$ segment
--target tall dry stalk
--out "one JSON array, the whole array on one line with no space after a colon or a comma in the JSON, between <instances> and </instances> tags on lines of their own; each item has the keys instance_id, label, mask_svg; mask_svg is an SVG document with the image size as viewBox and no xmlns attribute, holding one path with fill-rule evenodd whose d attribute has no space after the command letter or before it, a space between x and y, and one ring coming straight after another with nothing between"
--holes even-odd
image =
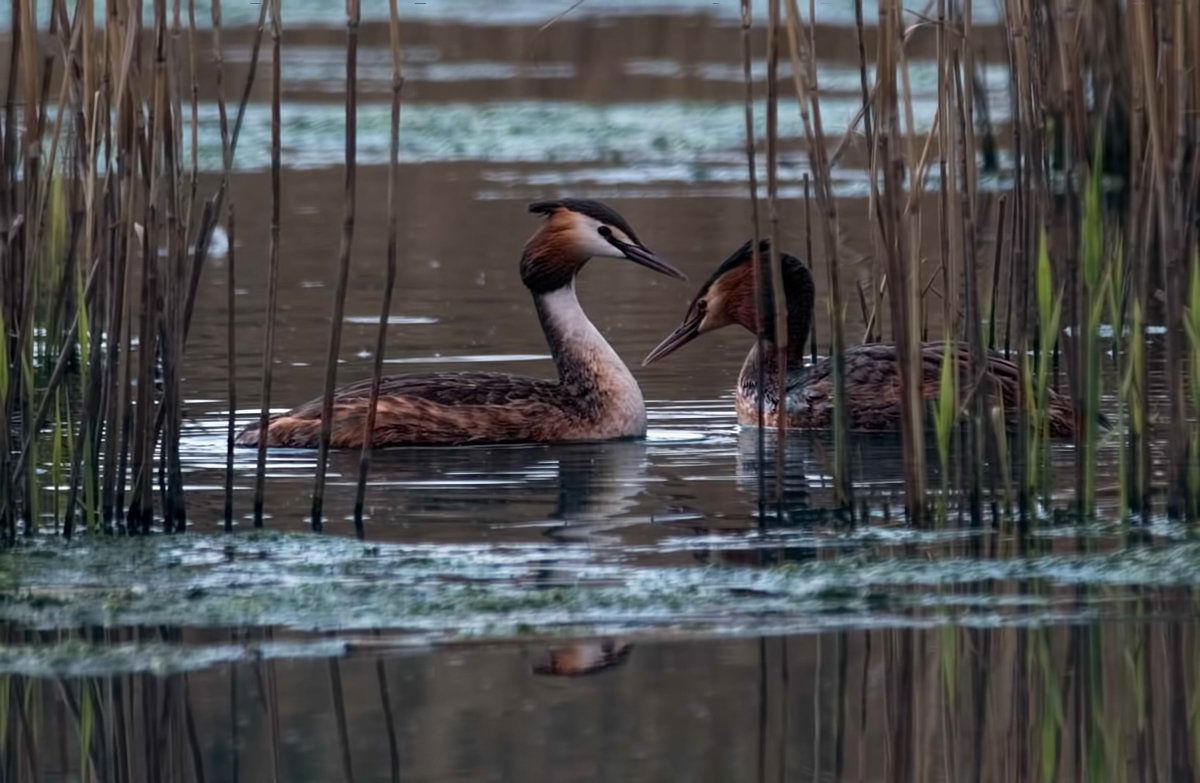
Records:
<instances>
[{"instance_id":1,"label":"tall dry stalk","mask_svg":"<svg viewBox=\"0 0 1200 783\"><path fill-rule=\"evenodd\" d=\"M0 437L0 527L11 542L19 519L29 534L43 513L42 494L52 492L55 527L72 536L78 518L92 530L102 526L143 534L161 522L165 530L182 531L186 521L179 443L182 436L182 363L189 324L213 223L213 200L196 210L197 161L194 140L190 169L184 155L183 94L187 87L180 3L156 0L151 6L152 27L126 4L107 3L102 30L95 30L93 1L79 0L70 15L65 0L52 1L46 39L35 25L36 2L13 2L14 25L0 146L0 319L4 326L4 371L0 376L0 404L9 423ZM194 39L194 13L189 9L189 40ZM154 487L156 473L161 505L156 511ZM190 83L194 102L197 91L194 66ZM66 485L65 503L58 502L58 487ZM47 472L39 470L46 456L52 461Z\"/></svg>"},{"instance_id":2,"label":"tall dry stalk","mask_svg":"<svg viewBox=\"0 0 1200 783\"><path fill-rule=\"evenodd\" d=\"M752 49L750 35L752 27L752 9L750 0L741 0L741 43L744 96L743 108L750 203L752 270L755 300L757 304L755 329L756 335L755 354L757 358L757 375L755 388L760 391L756 398L756 417L757 497L759 524L765 524L766 481L765 476L765 411L767 368L765 327L763 262L760 251L760 221L753 107Z\"/></svg>"},{"instance_id":3,"label":"tall dry stalk","mask_svg":"<svg viewBox=\"0 0 1200 783\"><path fill-rule=\"evenodd\" d=\"M282 81L281 70L282 29L281 0L271 0L272 74L271 103L271 191L272 195L268 253L268 286L266 310L266 327L264 333L264 354L261 385L261 397L258 432L267 433L272 388L278 291L281 205L281 151L282 145L281 100ZM260 436L256 454L255 491L253 505L253 526L260 529L263 524L267 439Z\"/></svg>"},{"instance_id":4,"label":"tall dry stalk","mask_svg":"<svg viewBox=\"0 0 1200 783\"><path fill-rule=\"evenodd\" d=\"M398 216L397 197L401 94L404 83L399 18L396 0L389 0L389 36L392 59L392 92L387 201L388 205L388 234L386 256L386 275L373 366L373 372L367 415L364 421L363 441L355 499L354 522L357 535L363 537L363 511L366 482L370 462L373 430L375 425L392 297L396 277L397 233Z\"/></svg>"},{"instance_id":5,"label":"tall dry stalk","mask_svg":"<svg viewBox=\"0 0 1200 783\"><path fill-rule=\"evenodd\" d=\"M877 113L875 161L882 169L883 192L875 198L880 234L876 252L885 256L893 331L896 339L900 383L901 429L904 446L904 468L907 510L911 520L918 523L923 517L925 487L921 339L919 331L920 298L916 262L902 235L901 172L903 168L899 115L900 95L896 79L901 57L900 6L898 0L881 0L879 8L879 35L877 61ZM879 185L873 176L872 187Z\"/></svg>"},{"instance_id":6,"label":"tall dry stalk","mask_svg":"<svg viewBox=\"0 0 1200 783\"><path fill-rule=\"evenodd\" d=\"M774 331L771 337L775 347L775 365L777 410L776 465L775 501L781 519L782 515L787 471L785 464L788 418L787 414L789 342L789 313L783 277L779 245L778 169L778 79L780 0L770 0L768 11L767 44L767 64L768 84L766 124L768 233L770 241L767 278L765 288L772 306ZM765 365L772 357L760 355L760 362ZM797 356L802 354L803 345L796 347Z\"/></svg>"},{"instance_id":7,"label":"tall dry stalk","mask_svg":"<svg viewBox=\"0 0 1200 783\"><path fill-rule=\"evenodd\" d=\"M794 85L796 91L810 169L813 176L824 237L830 292L831 356L834 384L834 458L833 471L835 502L838 507L852 512L854 507L848 453L848 427L845 408L846 394L842 352L844 347L843 306L839 278L838 210L833 194L817 90L816 52L812 37L814 10L811 0L809 6L809 24L806 36L796 0L787 0L787 30Z\"/></svg>"},{"instance_id":8,"label":"tall dry stalk","mask_svg":"<svg viewBox=\"0 0 1200 783\"><path fill-rule=\"evenodd\" d=\"M225 94L223 48L221 44L221 0L213 0L211 12L213 24L212 39L213 56L222 151L222 182L226 197L225 229L228 241L225 282L226 290L226 347L227 399L225 495L223 506L223 524L226 532L233 532L234 445L236 426L237 389L236 378L236 284L237 244L235 198L232 186L232 149Z\"/></svg>"},{"instance_id":9,"label":"tall dry stalk","mask_svg":"<svg viewBox=\"0 0 1200 783\"><path fill-rule=\"evenodd\" d=\"M333 400L337 372L355 220L357 125L357 59L358 31L361 14L359 0L346 0L347 30L345 132L344 218L338 264L338 275L335 291L325 378L320 437L311 508L311 526L316 532L322 529L325 482L333 413Z\"/></svg>"}]
</instances>

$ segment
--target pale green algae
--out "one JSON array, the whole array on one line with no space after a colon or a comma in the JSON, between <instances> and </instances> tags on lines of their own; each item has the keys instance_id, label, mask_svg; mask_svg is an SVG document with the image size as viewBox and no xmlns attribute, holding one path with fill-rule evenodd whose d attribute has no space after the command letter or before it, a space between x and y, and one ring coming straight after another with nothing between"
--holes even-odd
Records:
<instances>
[{"instance_id":1,"label":"pale green algae","mask_svg":"<svg viewBox=\"0 0 1200 783\"><path fill-rule=\"evenodd\" d=\"M803 632L839 627L924 626L952 623L985 626L1081 622L1122 615L1145 587L1200 586L1200 544L1184 540L1134 548L1001 559L931 557L917 549L911 557L884 557L862 550L771 566L652 567L634 564L625 548L534 544L375 544L328 536L258 533L88 540L69 544L41 539L0 556L0 619L18 628L56 632L61 642L0 645L0 671L88 672L132 669L175 670L252 657L338 654L343 640L384 629L394 643L421 645L456 640L609 633L732 634ZM334 635L281 643L174 645L163 641L110 645L81 642L76 629L148 627L245 628L279 627ZM763 546L779 547L779 535L760 537ZM754 536L729 536L747 546ZM1195 601L1178 609L1195 613Z\"/></svg>"}]
</instances>

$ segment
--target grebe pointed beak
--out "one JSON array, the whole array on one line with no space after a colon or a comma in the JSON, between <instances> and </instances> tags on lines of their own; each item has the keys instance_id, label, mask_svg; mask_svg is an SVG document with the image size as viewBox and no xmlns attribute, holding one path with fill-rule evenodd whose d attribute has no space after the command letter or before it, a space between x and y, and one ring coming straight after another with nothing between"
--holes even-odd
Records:
<instances>
[{"instance_id":1,"label":"grebe pointed beak","mask_svg":"<svg viewBox=\"0 0 1200 783\"><path fill-rule=\"evenodd\" d=\"M649 352L642 362L644 367L672 353L700 335L700 327L704 316L698 312L688 314L688 318L657 346Z\"/></svg>"},{"instance_id":2,"label":"grebe pointed beak","mask_svg":"<svg viewBox=\"0 0 1200 783\"><path fill-rule=\"evenodd\" d=\"M620 251L626 258L649 269L683 281L687 280L686 275L681 271L661 258L651 250L639 244L625 242L611 234L606 237L607 241Z\"/></svg>"}]
</instances>

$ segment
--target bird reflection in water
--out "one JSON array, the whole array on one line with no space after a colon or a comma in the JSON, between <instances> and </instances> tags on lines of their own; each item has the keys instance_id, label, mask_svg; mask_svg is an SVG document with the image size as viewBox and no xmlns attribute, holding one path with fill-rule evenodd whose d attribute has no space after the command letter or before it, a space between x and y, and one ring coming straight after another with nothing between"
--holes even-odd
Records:
<instances>
[{"instance_id":1,"label":"bird reflection in water","mask_svg":"<svg viewBox=\"0 0 1200 783\"><path fill-rule=\"evenodd\" d=\"M615 638L603 638L545 650L543 659L533 664L532 671L536 675L568 677L589 675L613 669L626 663L633 649L634 644Z\"/></svg>"}]
</instances>

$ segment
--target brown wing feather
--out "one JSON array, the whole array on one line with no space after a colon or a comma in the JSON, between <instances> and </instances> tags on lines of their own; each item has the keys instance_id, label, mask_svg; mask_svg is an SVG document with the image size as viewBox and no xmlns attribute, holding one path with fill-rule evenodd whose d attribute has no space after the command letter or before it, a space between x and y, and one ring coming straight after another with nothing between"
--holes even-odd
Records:
<instances>
[{"instance_id":1,"label":"brown wing feather","mask_svg":"<svg viewBox=\"0 0 1200 783\"><path fill-rule=\"evenodd\" d=\"M382 379L372 443L376 446L411 444L465 444L475 442L508 442L555 439L547 434L563 430L571 413L575 422L588 411L566 411L563 407L565 398L558 383L504 374L470 372L393 376ZM371 378L338 388L334 395L331 446L338 448L361 448L363 427L368 412ZM319 444L323 399L318 397L270 420L266 440L269 446L312 448ZM251 424L236 438L239 445L256 446L259 439L258 424Z\"/></svg>"},{"instance_id":2,"label":"brown wing feather","mask_svg":"<svg viewBox=\"0 0 1200 783\"><path fill-rule=\"evenodd\" d=\"M500 373L476 372L446 372L389 376L381 378L380 397L412 397L443 405L500 405L523 399L541 397L558 389L558 382ZM339 387L334 394L334 401L369 400L372 379L368 378ZM293 409L292 413L311 408L320 411L324 397L317 397Z\"/></svg>"},{"instance_id":3,"label":"brown wing feather","mask_svg":"<svg viewBox=\"0 0 1200 783\"><path fill-rule=\"evenodd\" d=\"M849 424L852 429L874 431L899 429L901 416L901 399L896 346L892 343L872 343L851 347L842 353L848 401ZM805 428L830 428L832 424L834 394L831 361L825 358L810 366L790 371L788 382L788 417L790 425ZM942 360L948 347L953 350L961 384L968 382L969 350L966 344L935 342L921 345L922 395L928 401L936 400L939 394ZM1010 427L1015 425L1022 398L1020 371L1016 364L997 354L988 354L987 370L993 393L999 391ZM1048 402L1050 434L1055 437L1073 437L1077 431L1076 413L1069 398L1050 389ZM746 393L745 374L739 396L739 417L745 422L754 422L752 397ZM775 397L773 389L767 389L768 410L774 409Z\"/></svg>"}]
</instances>

